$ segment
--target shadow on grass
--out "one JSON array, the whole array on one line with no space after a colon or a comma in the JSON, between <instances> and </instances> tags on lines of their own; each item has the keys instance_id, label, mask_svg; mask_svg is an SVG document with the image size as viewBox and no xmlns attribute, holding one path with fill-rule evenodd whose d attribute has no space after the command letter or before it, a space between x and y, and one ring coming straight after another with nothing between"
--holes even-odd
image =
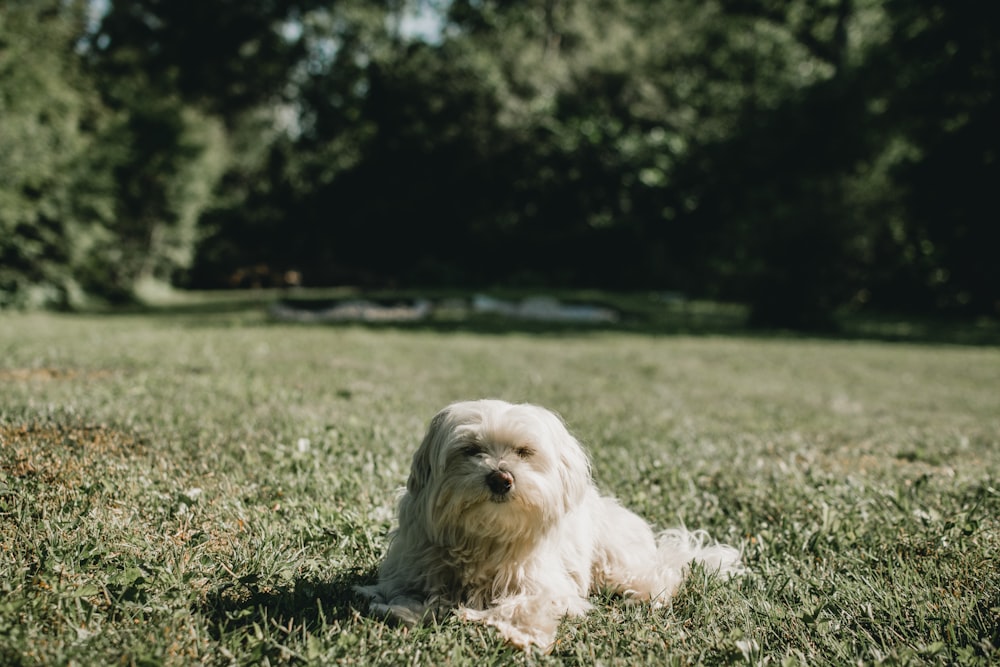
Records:
<instances>
[{"instance_id":1,"label":"shadow on grass","mask_svg":"<svg viewBox=\"0 0 1000 667\"><path fill-rule=\"evenodd\" d=\"M250 577L226 584L209 593L197 611L209 620L213 638L219 640L226 636L252 626L261 627L303 628L311 632L354 618L363 604L354 587L372 581L376 575L374 570L351 569L338 573L330 580L299 578L289 585L277 586L266 585Z\"/></svg>"}]
</instances>

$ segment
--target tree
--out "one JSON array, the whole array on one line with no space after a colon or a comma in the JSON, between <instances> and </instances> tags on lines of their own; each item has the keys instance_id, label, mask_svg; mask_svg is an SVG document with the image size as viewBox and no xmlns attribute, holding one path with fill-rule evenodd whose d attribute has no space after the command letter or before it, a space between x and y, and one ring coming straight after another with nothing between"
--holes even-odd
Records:
<instances>
[{"instance_id":1,"label":"tree","mask_svg":"<svg viewBox=\"0 0 1000 667\"><path fill-rule=\"evenodd\" d=\"M113 203L109 192L93 185L101 178L87 158L95 144L94 130L104 122L103 108L77 64L74 51L83 29L87 3L56 0L37 2L13 0L0 8L0 170L0 306L69 306L79 302L83 294L73 268L86 264L90 246L100 240L102 223L106 221Z\"/></svg>"},{"instance_id":2,"label":"tree","mask_svg":"<svg viewBox=\"0 0 1000 667\"><path fill-rule=\"evenodd\" d=\"M903 213L883 242L889 255L883 260L897 271L883 277L874 290L884 306L897 300L929 310L986 315L1000 315L1000 265L993 250L1000 245L1000 212L995 191L1000 179L1000 98L1000 6L989 2L952 3L935 0L887 3L894 30L884 49L872 57L872 66L884 75L873 82L873 93L882 103L881 125L891 147L906 146L905 150L895 150L891 176L901 195Z\"/></svg>"},{"instance_id":3,"label":"tree","mask_svg":"<svg viewBox=\"0 0 1000 667\"><path fill-rule=\"evenodd\" d=\"M113 211L104 225L105 242L93 248L91 260L80 276L85 288L114 302L135 299L138 290L173 282L176 273L190 267L199 238L198 223L212 197L214 187L226 164L227 150L224 133L219 122L167 95L159 95L133 80L122 83L112 100L119 108L96 138L96 146L91 157L111 178L107 184L113 195Z\"/></svg>"},{"instance_id":4,"label":"tree","mask_svg":"<svg viewBox=\"0 0 1000 667\"><path fill-rule=\"evenodd\" d=\"M989 3L877 0L682 0L340 1L296 0L111 1L96 30L88 20L85 0L12 1L0 7L0 96L5 123L0 128L0 291L6 301L70 303L82 290L128 300L149 280L196 286L278 283L289 269L302 274L306 284L519 284L668 289L747 302L760 326L828 328L841 307L860 304L983 314L998 312L1000 275L990 253L998 238L992 185L997 179L997 10ZM406 14L419 4L441 12L441 32L426 39L403 30Z\"/></svg>"},{"instance_id":5,"label":"tree","mask_svg":"<svg viewBox=\"0 0 1000 667\"><path fill-rule=\"evenodd\" d=\"M152 282L170 283L189 273L203 230L199 225L213 201L221 177L227 169L239 169L247 159L256 160L267 151L237 140L242 130L259 122L262 107L266 112L279 108L293 71L304 55L301 39L294 34L295 20L315 2L236 2L216 0L194 3L172 3L153 0L114 0L87 44L86 57L100 84L104 103L115 111L114 121L102 135L102 158L115 177L115 210L109 229L115 241L88 276L93 287L117 298L129 298L138 286ZM272 131L257 136L258 140L277 135Z\"/></svg>"},{"instance_id":6,"label":"tree","mask_svg":"<svg viewBox=\"0 0 1000 667\"><path fill-rule=\"evenodd\" d=\"M744 64L733 69L744 82L741 113L735 130L718 142L704 144L683 177L697 202L690 219L705 229L710 263L720 294L750 303L752 325L801 329L831 329L838 308L849 302L865 284L865 249L877 229L866 216L871 205L858 192L872 166L868 163L875 148L863 76L866 53L875 46L880 17L867 3L841 0L816 4L749 2L723 2L731 18L759 39L747 53L731 53ZM729 49L741 42L729 41Z\"/></svg>"},{"instance_id":7,"label":"tree","mask_svg":"<svg viewBox=\"0 0 1000 667\"><path fill-rule=\"evenodd\" d=\"M271 103L284 94L289 81L289 72L303 60L306 54L298 24L312 8L329 4L314 0L201 0L197 2L172 2L160 0L111 0L108 10L90 41L93 56L105 74L114 79L134 79L140 71L160 94L174 94L205 111L230 120L242 111Z\"/></svg>"}]
</instances>

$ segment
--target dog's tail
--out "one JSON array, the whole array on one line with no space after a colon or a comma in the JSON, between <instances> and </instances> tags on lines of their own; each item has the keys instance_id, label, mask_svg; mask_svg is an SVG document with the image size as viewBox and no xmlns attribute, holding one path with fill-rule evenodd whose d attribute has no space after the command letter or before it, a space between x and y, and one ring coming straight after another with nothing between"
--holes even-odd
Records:
<instances>
[{"instance_id":1,"label":"dog's tail","mask_svg":"<svg viewBox=\"0 0 1000 667\"><path fill-rule=\"evenodd\" d=\"M658 560L662 566L688 571L692 562L700 563L708 573L726 577L736 576L745 573L741 552L734 547L714 541L705 530L689 530L683 527L664 530L657 537L657 546Z\"/></svg>"},{"instance_id":2,"label":"dog's tail","mask_svg":"<svg viewBox=\"0 0 1000 667\"><path fill-rule=\"evenodd\" d=\"M729 578L746 572L740 550L728 545L716 542L703 530L689 530L683 527L665 530L657 536L656 555L648 570L639 575L633 582L634 588L629 592L632 596L642 599L648 599L658 605L667 604L689 573L693 563L698 563L708 574Z\"/></svg>"}]
</instances>

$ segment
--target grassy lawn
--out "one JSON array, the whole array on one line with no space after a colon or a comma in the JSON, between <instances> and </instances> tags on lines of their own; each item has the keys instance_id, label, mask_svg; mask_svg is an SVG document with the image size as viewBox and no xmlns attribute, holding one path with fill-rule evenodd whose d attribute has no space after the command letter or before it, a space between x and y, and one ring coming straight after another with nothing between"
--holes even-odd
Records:
<instances>
[{"instance_id":1,"label":"grassy lawn","mask_svg":"<svg viewBox=\"0 0 1000 667\"><path fill-rule=\"evenodd\" d=\"M1000 649L1000 347L743 336L663 334L635 331L514 331L277 324L253 303L240 307L111 316L0 314L0 664L559 664L780 663L997 664ZM367 618L350 587L372 579L392 519L394 496L430 416L451 400L484 396L539 403L559 412L591 452L598 484L659 527L683 522L743 548L752 574L728 583L693 575L667 611L602 598L587 619L565 623L552 655L528 657L507 648L487 629L454 621L410 631Z\"/></svg>"}]
</instances>

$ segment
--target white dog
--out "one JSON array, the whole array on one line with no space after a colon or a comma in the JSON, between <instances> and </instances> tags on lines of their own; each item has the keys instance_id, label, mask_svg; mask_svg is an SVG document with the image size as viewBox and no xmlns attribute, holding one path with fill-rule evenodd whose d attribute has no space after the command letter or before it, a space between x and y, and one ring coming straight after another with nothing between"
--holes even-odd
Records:
<instances>
[{"instance_id":1,"label":"white dog","mask_svg":"<svg viewBox=\"0 0 1000 667\"><path fill-rule=\"evenodd\" d=\"M463 618L494 625L508 641L520 647L551 649L561 617L583 615L590 607L588 594L601 589L658 605L667 602L682 581L692 561L701 562L710 571L728 575L742 572L739 550L710 542L704 532L673 528L656 536L648 524L610 497L602 496L593 483L588 457L558 416L542 407L491 400L453 403L437 414L413 459L411 471L399 504L399 521L375 585L357 589L371 599L370 613L412 624L452 608Z\"/></svg>"}]
</instances>

